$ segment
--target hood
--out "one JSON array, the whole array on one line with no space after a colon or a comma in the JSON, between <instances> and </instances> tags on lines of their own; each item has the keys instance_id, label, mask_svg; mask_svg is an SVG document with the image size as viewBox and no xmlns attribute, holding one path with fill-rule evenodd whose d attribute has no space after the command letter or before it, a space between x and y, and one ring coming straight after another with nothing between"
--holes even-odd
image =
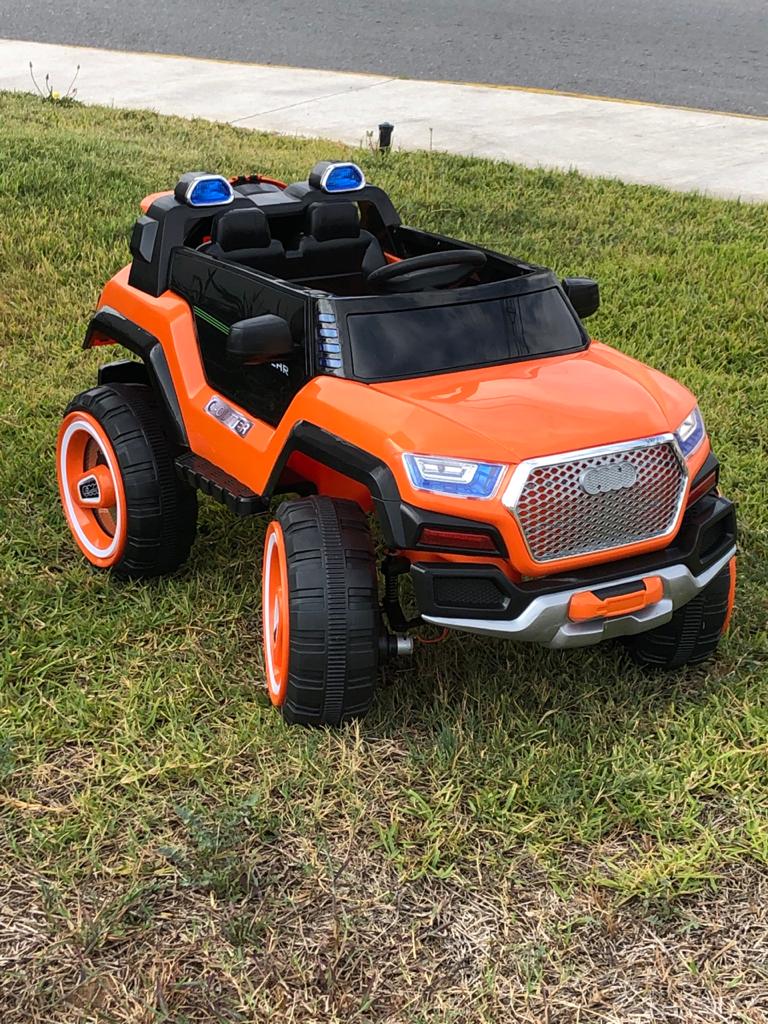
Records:
<instances>
[{"instance_id":1,"label":"hood","mask_svg":"<svg viewBox=\"0 0 768 1024\"><path fill-rule=\"evenodd\" d=\"M596 341L589 348L579 353L399 381L380 383L368 386L445 420L446 450L428 453L451 455L450 424L479 436L476 457L517 463L525 459L642 438L675 430L696 402L689 390L657 371Z\"/></svg>"}]
</instances>

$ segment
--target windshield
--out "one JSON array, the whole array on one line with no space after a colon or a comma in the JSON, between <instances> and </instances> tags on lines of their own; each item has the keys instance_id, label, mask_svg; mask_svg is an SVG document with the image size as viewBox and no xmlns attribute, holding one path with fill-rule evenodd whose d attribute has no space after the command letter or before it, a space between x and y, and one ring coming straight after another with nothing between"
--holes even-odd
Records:
<instances>
[{"instance_id":1,"label":"windshield","mask_svg":"<svg viewBox=\"0 0 768 1024\"><path fill-rule=\"evenodd\" d=\"M567 304L559 287L550 287L478 300L454 301L367 312L348 312L346 319L354 377L365 381L390 380L534 358L584 348L588 340L579 322Z\"/></svg>"}]
</instances>

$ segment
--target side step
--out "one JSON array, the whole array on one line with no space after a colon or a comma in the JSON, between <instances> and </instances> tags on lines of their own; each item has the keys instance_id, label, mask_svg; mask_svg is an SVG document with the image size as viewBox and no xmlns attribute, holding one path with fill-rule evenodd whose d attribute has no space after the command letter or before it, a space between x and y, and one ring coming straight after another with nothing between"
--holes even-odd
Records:
<instances>
[{"instance_id":1,"label":"side step","mask_svg":"<svg viewBox=\"0 0 768 1024\"><path fill-rule=\"evenodd\" d=\"M181 479L225 505L235 514L241 517L262 513L268 510L268 504L264 499L238 480L205 459L189 451L175 459L176 472Z\"/></svg>"}]
</instances>

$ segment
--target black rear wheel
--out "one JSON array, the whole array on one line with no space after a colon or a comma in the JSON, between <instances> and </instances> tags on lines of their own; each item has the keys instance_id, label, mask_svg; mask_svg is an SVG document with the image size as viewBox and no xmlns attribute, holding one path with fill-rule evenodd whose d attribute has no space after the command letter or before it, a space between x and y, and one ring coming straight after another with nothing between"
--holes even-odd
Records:
<instances>
[{"instance_id":1,"label":"black rear wheel","mask_svg":"<svg viewBox=\"0 0 768 1024\"><path fill-rule=\"evenodd\" d=\"M195 537L197 520L197 492L177 478L174 463L175 450L165 431L163 420L150 388L142 385L112 384L94 387L76 396L66 408L58 437L57 464L60 494L67 522L78 546L92 564L126 578L150 578L174 571L184 562Z\"/></svg>"},{"instance_id":2,"label":"black rear wheel","mask_svg":"<svg viewBox=\"0 0 768 1024\"><path fill-rule=\"evenodd\" d=\"M662 669L676 669L688 664L698 664L713 655L728 625L733 605L736 575L735 557L694 599L674 612L669 622L652 630L625 638L624 643L629 655L637 664Z\"/></svg>"},{"instance_id":3,"label":"black rear wheel","mask_svg":"<svg viewBox=\"0 0 768 1024\"><path fill-rule=\"evenodd\" d=\"M315 496L282 504L266 533L263 571L263 619L265 669L270 697L288 722L315 726L339 724L364 715L371 706L377 677L380 618L375 558L367 520L361 509L353 502Z\"/></svg>"}]
</instances>

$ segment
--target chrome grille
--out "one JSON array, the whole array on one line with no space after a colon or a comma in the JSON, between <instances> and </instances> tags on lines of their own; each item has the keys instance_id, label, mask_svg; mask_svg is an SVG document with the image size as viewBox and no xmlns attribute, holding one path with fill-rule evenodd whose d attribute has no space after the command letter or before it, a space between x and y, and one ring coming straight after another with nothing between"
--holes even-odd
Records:
<instances>
[{"instance_id":1,"label":"chrome grille","mask_svg":"<svg viewBox=\"0 0 768 1024\"><path fill-rule=\"evenodd\" d=\"M679 514L685 491L687 469L670 435L659 438L530 461L518 467L505 499L518 521L532 557L538 563L604 551L663 536L672 530ZM596 480L605 480L605 489L594 494Z\"/></svg>"}]
</instances>

